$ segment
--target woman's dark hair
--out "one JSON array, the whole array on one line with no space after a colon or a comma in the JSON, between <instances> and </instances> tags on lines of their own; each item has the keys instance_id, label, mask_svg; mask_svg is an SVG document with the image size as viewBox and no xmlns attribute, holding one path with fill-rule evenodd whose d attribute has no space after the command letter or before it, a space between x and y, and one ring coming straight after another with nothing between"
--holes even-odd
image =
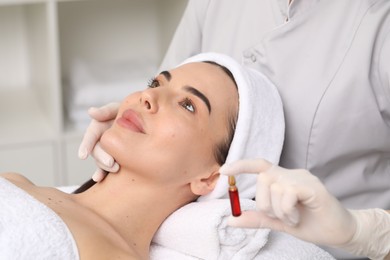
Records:
<instances>
[{"instance_id":1,"label":"woman's dark hair","mask_svg":"<svg viewBox=\"0 0 390 260\"><path fill-rule=\"evenodd\" d=\"M236 112L236 114L229 113L227 125L228 125L228 134L226 139L216 145L214 149L214 155L216 160L219 165L223 165L225 163L230 147L231 143L233 139L238 116ZM237 89L237 84L231 71L229 70L224 66L212 61L203 61L206 63L214 65L222 69L229 77L233 82Z\"/></svg>"},{"instance_id":2,"label":"woman's dark hair","mask_svg":"<svg viewBox=\"0 0 390 260\"><path fill-rule=\"evenodd\" d=\"M79 187L74 191L71 193L76 194L81 193L87 190L95 184L97 183L92 179L91 179L87 181Z\"/></svg>"},{"instance_id":3,"label":"woman's dark hair","mask_svg":"<svg viewBox=\"0 0 390 260\"><path fill-rule=\"evenodd\" d=\"M237 114L232 115L232 113L229 113L228 118L228 134L226 139L219 143L215 145L213 152L216 160L219 165L223 165L225 163L230 147L234 134L237 121ZM203 61L206 63L214 65L222 69L229 77L233 82L237 89L237 85L233 75L227 68L215 62L211 61ZM91 179L90 179L73 192L73 194L77 194L85 191L97 183Z\"/></svg>"}]
</instances>

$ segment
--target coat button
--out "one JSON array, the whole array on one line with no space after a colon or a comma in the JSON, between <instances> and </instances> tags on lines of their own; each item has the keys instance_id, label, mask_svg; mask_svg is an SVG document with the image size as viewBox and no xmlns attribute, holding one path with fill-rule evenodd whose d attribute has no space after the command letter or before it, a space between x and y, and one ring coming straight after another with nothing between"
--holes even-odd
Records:
<instances>
[{"instance_id":1,"label":"coat button","mask_svg":"<svg viewBox=\"0 0 390 260\"><path fill-rule=\"evenodd\" d=\"M253 63L255 63L257 60L256 56L253 54L252 54L250 58Z\"/></svg>"}]
</instances>

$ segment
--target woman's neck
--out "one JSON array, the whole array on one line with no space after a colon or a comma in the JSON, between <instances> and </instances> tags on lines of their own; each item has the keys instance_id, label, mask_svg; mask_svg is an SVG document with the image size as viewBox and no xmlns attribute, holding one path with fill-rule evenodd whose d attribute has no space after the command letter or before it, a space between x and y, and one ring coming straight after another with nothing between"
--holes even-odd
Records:
<instances>
[{"instance_id":1,"label":"woman's neck","mask_svg":"<svg viewBox=\"0 0 390 260\"><path fill-rule=\"evenodd\" d=\"M128 245L136 250L142 255L148 254L151 241L155 233L163 221L174 211L192 200L192 195L189 191L188 187L181 187L171 188L160 185L154 185L141 180L133 175L122 170L121 172L109 174L101 183L96 184L88 190L82 193L74 195L75 201L91 210L109 224L124 240ZM181 191L183 196L177 196Z\"/></svg>"}]
</instances>

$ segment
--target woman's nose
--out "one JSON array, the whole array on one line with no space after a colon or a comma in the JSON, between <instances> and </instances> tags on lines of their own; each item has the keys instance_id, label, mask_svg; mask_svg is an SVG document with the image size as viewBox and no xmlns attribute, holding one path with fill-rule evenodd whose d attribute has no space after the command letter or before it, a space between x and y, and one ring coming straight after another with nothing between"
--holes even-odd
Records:
<instances>
[{"instance_id":1,"label":"woman's nose","mask_svg":"<svg viewBox=\"0 0 390 260\"><path fill-rule=\"evenodd\" d=\"M145 91L143 91L142 96L141 94L140 101L141 105L147 112L154 113L158 111L158 100L155 92L154 94L153 91L147 90Z\"/></svg>"}]
</instances>

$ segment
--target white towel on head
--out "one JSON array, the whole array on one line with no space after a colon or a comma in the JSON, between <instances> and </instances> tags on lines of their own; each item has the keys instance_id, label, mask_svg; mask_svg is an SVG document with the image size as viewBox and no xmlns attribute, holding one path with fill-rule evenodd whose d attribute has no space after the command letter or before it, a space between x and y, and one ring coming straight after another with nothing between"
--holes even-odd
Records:
<instances>
[{"instance_id":1,"label":"white towel on head","mask_svg":"<svg viewBox=\"0 0 390 260\"><path fill-rule=\"evenodd\" d=\"M259 72L250 68L245 67L233 59L226 55L217 53L203 53L194 56L184 61L183 64L192 62L211 61L215 62L227 68L233 75L237 85L239 97L239 110L237 123L235 133L229 151L226 162L229 163L241 159L250 159L263 158L275 164L278 164L284 140L284 132L285 126L282 102L276 88L269 79ZM241 198L246 198L250 199L255 197L255 191L256 175L250 174L242 174L236 177L238 190ZM213 192L198 199L200 201L218 198L227 198L228 183L227 176L221 176Z\"/></svg>"}]
</instances>

